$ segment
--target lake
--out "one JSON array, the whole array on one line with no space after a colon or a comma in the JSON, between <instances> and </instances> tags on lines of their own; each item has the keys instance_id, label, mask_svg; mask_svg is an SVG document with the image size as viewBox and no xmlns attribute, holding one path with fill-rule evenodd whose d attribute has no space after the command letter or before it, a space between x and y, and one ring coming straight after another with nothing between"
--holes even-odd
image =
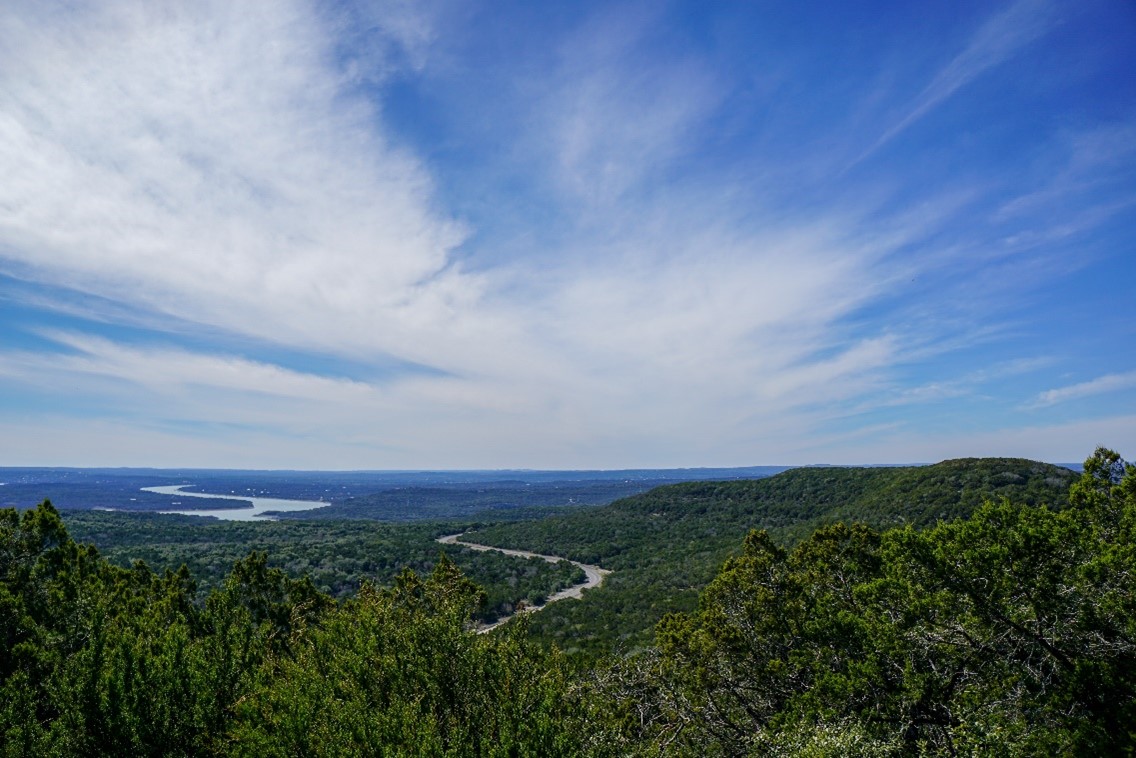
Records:
<instances>
[{"instance_id":1,"label":"lake","mask_svg":"<svg viewBox=\"0 0 1136 758\"><path fill-rule=\"evenodd\" d=\"M164 514L170 514L213 517L221 520L242 521L275 520L274 516L265 514L305 511L325 507L331 503L320 501L308 501L238 495L227 495L184 491L185 487L193 485L172 485L168 486L144 487L143 491L170 496L233 500L249 503L249 506L229 509L175 509L159 511Z\"/></svg>"}]
</instances>

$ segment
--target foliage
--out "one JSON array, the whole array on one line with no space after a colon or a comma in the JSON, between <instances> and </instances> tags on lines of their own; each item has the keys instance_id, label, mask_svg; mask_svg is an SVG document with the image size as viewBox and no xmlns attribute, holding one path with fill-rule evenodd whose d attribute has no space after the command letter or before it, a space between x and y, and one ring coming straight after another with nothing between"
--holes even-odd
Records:
<instances>
[{"instance_id":1,"label":"foliage","mask_svg":"<svg viewBox=\"0 0 1136 758\"><path fill-rule=\"evenodd\" d=\"M128 569L111 565L92 547L74 543L50 502L20 516L13 510L0 511L0 737L4 755L192 755L225 754L577 755L584 730L571 728L580 710L561 659L523 641L523 624L509 635L476 635L470 628L471 615L483 603L484 593L443 556L425 581L405 569L390 590L367 584L356 598L338 605L306 579L293 580L257 552L236 563L222 585L197 605L193 580L185 570L157 575L140 562Z\"/></svg>"},{"instance_id":2,"label":"foliage","mask_svg":"<svg viewBox=\"0 0 1136 758\"><path fill-rule=\"evenodd\" d=\"M1136 588L1130 580L1136 567L1136 466L1125 469L1115 454L1099 449L1072 490L1071 507L1063 511L1003 501L986 503L970 517L918 531L909 526L880 533L862 525L822 527L787 553L760 530L749 533L742 555L728 561L702 595L696 613L669 615L657 626L657 652L611 668L601 683L625 715L622 740L628 751L650 754L672 750L709 755L742 755L785 750L794 754L1097 755L1133 752L1136 741Z\"/></svg>"},{"instance_id":3,"label":"foliage","mask_svg":"<svg viewBox=\"0 0 1136 758\"><path fill-rule=\"evenodd\" d=\"M406 567L420 574L429 574L444 551L462 571L486 590L486 602L474 614L479 621L489 622L513 612L520 604L533 605L561 589L584 581L583 573L569 563L551 564L543 560L511 557L494 552L478 552L456 545L441 546L434 540L440 533L461 531L460 525L385 524L366 521L334 521L222 522L204 518L71 511L66 514L67 524L77 539L92 541L112 563L127 567L140 560L160 570L186 565L204 593L222 584L234 562L252 551L266 552L270 564L296 579L307 577L323 592L340 599L352 596L367 582L389 585Z\"/></svg>"},{"instance_id":4,"label":"foliage","mask_svg":"<svg viewBox=\"0 0 1136 758\"><path fill-rule=\"evenodd\" d=\"M690 611L666 613L639 654L582 661L535 643L527 628L556 607L483 635L471 623L486 593L443 554L426 575L402 568L386 587L364 580L356 593L337 601L306 576L292 575L264 551L250 552L202 594L187 567L157 573L140 561L122 567L73 539L50 502L23 513L0 509L0 752L7 756L77 755L698 755L896 756L903 755L1132 755L1136 745L1136 470L1110 451L1098 450L1055 508L1025 498L988 501L956 519L915 518L912 506L899 528L827 522L834 511L855 506L887 523L884 492L934 510L968 507L957 484L984 467L967 464L918 497L889 489L910 475L823 470L752 490L736 485L666 491L618 505L613 521L638 510L662 552L680 522L690 535L690 546L655 563L629 547L612 553L624 575L699 555L684 571L702 570L705 546L726 538L722 513L789 514L788 493L800 493L804 518L820 525L799 540L786 531L752 529L704 587ZM188 528L173 544L208 546L217 533ZM275 535L318 539L318 523ZM646 546L651 538L630 530L613 540ZM963 506L935 496L950 486ZM145 521L138 521L135 545L145 547ZM845 483L850 496L823 501Z\"/></svg>"},{"instance_id":5,"label":"foliage","mask_svg":"<svg viewBox=\"0 0 1136 758\"><path fill-rule=\"evenodd\" d=\"M479 600L478 591L449 561L442 561L424 582L408 571L387 591L368 586L304 638L296 655L278 660L267 683L243 704L237 731L237 754L258 756L388 754L432 756L459 755L579 755L581 734L570 727L578 711L567 688L567 670L559 656L540 653L523 639L523 628L502 637L470 634L462 625Z\"/></svg>"},{"instance_id":6,"label":"foliage","mask_svg":"<svg viewBox=\"0 0 1136 758\"><path fill-rule=\"evenodd\" d=\"M127 569L108 564L92 546L77 545L68 535L57 512L48 501L20 516L13 510L0 511L0 691L3 742L9 755L88 755L197 754L217 749L234 704L256 678L259 662L265 655L286 653L291 634L317 619L331 602L306 580L295 581L265 566L264 555L254 555L237 564L223 588L211 594L204 608L194 605L194 582L186 570L157 575L140 562Z\"/></svg>"},{"instance_id":7,"label":"foliage","mask_svg":"<svg viewBox=\"0 0 1136 758\"><path fill-rule=\"evenodd\" d=\"M854 521L878 527L909 524L920 528L970 515L987 498L1009 497L1020 503L1064 508L1075 474L1068 469L1021 459L958 459L921 467L841 468L797 468L768 478L746 481L685 483L667 486L599 508L588 509L536 521L501 524L472 531L469 538L486 544L522 548L596 564L615 571L599 589L589 591L582 601L563 601L532 619L533 635L571 650L631 652L649 647L653 627L666 613L694 611L699 592L752 529L766 529L777 543L790 546L825 524Z\"/></svg>"}]
</instances>

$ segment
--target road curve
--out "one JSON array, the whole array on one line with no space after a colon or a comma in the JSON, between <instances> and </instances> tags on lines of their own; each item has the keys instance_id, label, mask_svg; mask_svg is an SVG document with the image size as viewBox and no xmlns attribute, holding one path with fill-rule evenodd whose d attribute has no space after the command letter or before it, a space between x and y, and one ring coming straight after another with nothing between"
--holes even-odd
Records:
<instances>
[{"instance_id":1,"label":"road curve","mask_svg":"<svg viewBox=\"0 0 1136 758\"><path fill-rule=\"evenodd\" d=\"M544 605L525 608L523 612L536 612L557 601L568 598L581 598L584 590L599 586L612 571L590 564L586 564L560 557L534 553L529 551L502 548L474 543L458 539L465 533L459 533L440 537L436 541L442 544L460 545L477 551L495 551L508 555L526 558L539 558L551 563L567 560L585 572L586 580L582 583L560 591L548 597ZM508 621L516 615L515 613L497 620L492 624L477 628L479 633L485 633Z\"/></svg>"}]
</instances>

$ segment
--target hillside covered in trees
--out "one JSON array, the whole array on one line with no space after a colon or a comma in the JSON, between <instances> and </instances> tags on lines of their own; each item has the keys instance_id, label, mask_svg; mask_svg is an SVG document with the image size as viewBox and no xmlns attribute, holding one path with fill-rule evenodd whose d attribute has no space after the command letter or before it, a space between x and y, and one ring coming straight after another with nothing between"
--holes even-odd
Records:
<instances>
[{"instance_id":1,"label":"hillside covered in trees","mask_svg":"<svg viewBox=\"0 0 1136 758\"><path fill-rule=\"evenodd\" d=\"M254 551L265 553L269 567L278 568L292 579L310 579L318 590L339 600L355 595L364 584L390 585L401 571L408 569L424 575L432 572L443 548L434 540L440 534L460 531L463 526L447 523L381 523L369 520L226 522L207 518L150 514L81 511L62 514L71 533L77 541L94 543L109 562L128 569L139 560L157 570L189 568L201 596L223 585L235 561ZM540 559L521 559L494 552L480 552L450 544L443 549L461 571L485 590L486 600L476 611L477 620L489 622L514 612L519 605L540 604L546 596L585 580L581 571L566 561L553 564Z\"/></svg>"},{"instance_id":2,"label":"hillside covered in trees","mask_svg":"<svg viewBox=\"0 0 1136 758\"><path fill-rule=\"evenodd\" d=\"M1136 468L1099 449L1079 477L1026 462L951 462L923 470L806 470L755 483L680 485L565 518L553 529L585 550L585 515L627 525L591 558L624 556L613 577L634 572L652 545L659 559L700 566L719 547L678 549L703 538L734 543L687 611L666 614L637 653L571 660L526 633L552 609L481 635L470 627L485 594L448 559L439 557L427 577L405 570L387 587L368 584L339 601L252 553L201 598L189 569L157 573L140 562L124 568L72 538L54 507L0 511L0 742L6 755L966 755L1097 755L1130 753L1136 746L1136 541ZM507 536L483 528L478 539Z\"/></svg>"},{"instance_id":3,"label":"hillside covered in trees","mask_svg":"<svg viewBox=\"0 0 1136 758\"><path fill-rule=\"evenodd\" d=\"M589 651L630 650L650 644L655 624L668 612L694 610L699 594L727 558L737 553L749 529L766 529L777 544L788 548L825 524L859 522L878 528L907 525L922 527L969 515L987 499L1007 497L1018 503L1062 509L1068 502L1068 488L1078 475L1067 468L1021 459L989 458L951 460L926 467L798 468L767 478L747 481L682 483L663 487L598 508L580 510L540 520L501 524L472 531L467 538L487 544L528 549L604 566L616 572L584 601L561 603L532 620L532 634L568 649Z\"/></svg>"}]
</instances>

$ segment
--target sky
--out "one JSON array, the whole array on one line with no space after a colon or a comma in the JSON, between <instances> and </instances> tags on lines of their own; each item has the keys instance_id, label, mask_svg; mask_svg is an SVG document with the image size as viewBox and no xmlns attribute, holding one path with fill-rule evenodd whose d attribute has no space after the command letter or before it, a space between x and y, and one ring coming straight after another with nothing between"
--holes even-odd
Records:
<instances>
[{"instance_id":1,"label":"sky","mask_svg":"<svg viewBox=\"0 0 1136 758\"><path fill-rule=\"evenodd\" d=\"M990 454L1075 463L1101 444L1136 458L1136 7L1129 0L890 2L573 2L112 0L89 3L12 0L0 6L0 465L343 469L610 468L925 462Z\"/></svg>"}]
</instances>

